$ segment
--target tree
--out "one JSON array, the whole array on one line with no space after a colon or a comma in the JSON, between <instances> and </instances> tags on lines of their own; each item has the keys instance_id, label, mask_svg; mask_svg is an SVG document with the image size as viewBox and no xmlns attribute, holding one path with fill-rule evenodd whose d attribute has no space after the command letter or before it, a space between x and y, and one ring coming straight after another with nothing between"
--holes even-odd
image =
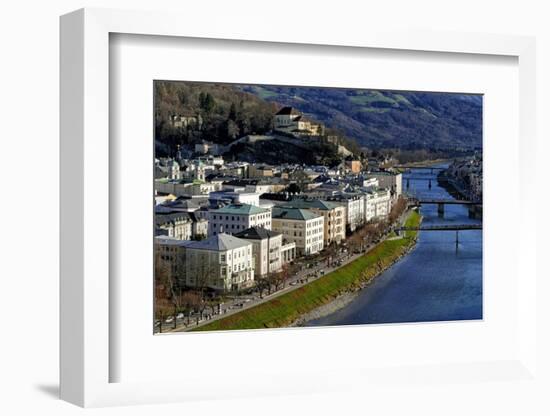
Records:
<instances>
[{"instance_id":1,"label":"tree","mask_svg":"<svg viewBox=\"0 0 550 416\"><path fill-rule=\"evenodd\" d=\"M260 298L263 299L263 295L264 291L269 290L270 286L270 283L268 279L264 277L259 277L261 278L256 279L256 289L258 290Z\"/></svg>"},{"instance_id":2,"label":"tree","mask_svg":"<svg viewBox=\"0 0 550 416\"><path fill-rule=\"evenodd\" d=\"M227 137L233 140L237 138L239 134L239 128L235 121L228 119L226 123L226 133Z\"/></svg>"},{"instance_id":3,"label":"tree","mask_svg":"<svg viewBox=\"0 0 550 416\"><path fill-rule=\"evenodd\" d=\"M237 120L237 112L236 107L234 103L231 103L231 105L229 111L228 120L232 120L234 122L238 121Z\"/></svg>"},{"instance_id":4,"label":"tree","mask_svg":"<svg viewBox=\"0 0 550 416\"><path fill-rule=\"evenodd\" d=\"M199 95L200 106L202 110L204 110L205 113L209 114L213 111L216 106L216 104L215 100L212 95L208 92L205 94L201 92L200 97Z\"/></svg>"}]
</instances>

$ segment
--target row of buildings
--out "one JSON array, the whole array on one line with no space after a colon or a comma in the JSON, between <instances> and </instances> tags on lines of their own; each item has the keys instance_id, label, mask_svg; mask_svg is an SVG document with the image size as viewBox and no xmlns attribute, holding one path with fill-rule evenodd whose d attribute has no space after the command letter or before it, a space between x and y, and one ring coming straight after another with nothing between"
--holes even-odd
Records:
<instances>
[{"instance_id":1,"label":"row of buildings","mask_svg":"<svg viewBox=\"0 0 550 416\"><path fill-rule=\"evenodd\" d=\"M387 217L399 193L377 186L378 181L368 178L361 181L362 186L366 181L369 187L359 186L347 192L336 191L329 186L324 191L292 197L283 193L276 194L285 198L269 199L274 194L261 194L241 188L232 187L211 192L200 197L178 197L167 195L157 200L155 223L157 259L159 270L187 287L203 286L222 291L239 289L251 286L257 278L281 271L285 264L292 262L297 257L313 255L332 244L339 244L346 238L346 232L353 232L363 224ZM393 174L394 179L399 180L399 174Z\"/></svg>"},{"instance_id":2,"label":"row of buildings","mask_svg":"<svg viewBox=\"0 0 550 416\"><path fill-rule=\"evenodd\" d=\"M204 141L195 145L194 151L178 152L175 158L160 158L155 160L155 233L156 271L188 287L206 287L221 291L235 290L252 286L258 278L278 272L298 257L315 255L331 245L339 244L351 233L364 224L386 218L402 190L400 173L381 170L369 170L358 161L351 158L334 167L289 164L273 165L236 161L225 163L218 145ZM324 134L324 126L309 119L291 107L284 107L273 116L273 132L307 139ZM199 116L176 116L171 120L174 128L184 128L202 123Z\"/></svg>"}]
</instances>

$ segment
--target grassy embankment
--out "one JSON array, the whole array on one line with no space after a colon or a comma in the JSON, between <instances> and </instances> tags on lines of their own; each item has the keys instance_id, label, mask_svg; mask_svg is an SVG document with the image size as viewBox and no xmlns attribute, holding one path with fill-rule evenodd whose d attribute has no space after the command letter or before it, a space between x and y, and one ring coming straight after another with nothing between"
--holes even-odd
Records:
<instances>
[{"instance_id":1,"label":"grassy embankment","mask_svg":"<svg viewBox=\"0 0 550 416\"><path fill-rule=\"evenodd\" d=\"M357 288L369 281L408 250L414 243L417 231L407 231L402 239L384 240L369 252L350 263L302 287L246 310L197 328L193 331L202 331L269 328L288 326L302 315L330 302L343 293ZM415 226L419 224L421 217L416 211L412 211L406 221L406 226Z\"/></svg>"}]
</instances>

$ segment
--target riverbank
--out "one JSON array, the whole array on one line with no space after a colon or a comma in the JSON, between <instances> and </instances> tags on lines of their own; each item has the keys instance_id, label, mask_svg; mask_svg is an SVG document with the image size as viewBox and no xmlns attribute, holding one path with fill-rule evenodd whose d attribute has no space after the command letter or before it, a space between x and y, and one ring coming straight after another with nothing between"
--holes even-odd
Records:
<instances>
[{"instance_id":1,"label":"riverbank","mask_svg":"<svg viewBox=\"0 0 550 416\"><path fill-rule=\"evenodd\" d=\"M369 252L348 264L304 286L246 310L197 328L192 331L202 331L269 328L286 327L302 322L302 317L306 317L326 305L328 310L339 305L343 306L348 303L347 299L370 283L377 276L392 265L413 248L416 242L417 231L407 231L402 238L386 239L380 243ZM405 225L409 227L415 227L421 222L421 215L413 210L408 216Z\"/></svg>"},{"instance_id":2,"label":"riverbank","mask_svg":"<svg viewBox=\"0 0 550 416\"><path fill-rule=\"evenodd\" d=\"M362 290L367 288L376 278L412 251L416 245L416 237L415 235L413 243L408 246L405 251L382 268L377 273L367 280L361 281L359 285L353 287L348 291L342 294L330 302L319 307L303 315L290 325L288 327L296 327L307 326L308 322L322 318L336 312L355 300Z\"/></svg>"}]
</instances>

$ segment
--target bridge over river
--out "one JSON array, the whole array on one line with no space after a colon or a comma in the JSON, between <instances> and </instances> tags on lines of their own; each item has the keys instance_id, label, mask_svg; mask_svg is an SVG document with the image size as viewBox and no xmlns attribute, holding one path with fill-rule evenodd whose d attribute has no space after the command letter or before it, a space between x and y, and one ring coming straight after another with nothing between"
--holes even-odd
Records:
<instances>
[{"instance_id":1,"label":"bridge over river","mask_svg":"<svg viewBox=\"0 0 550 416\"><path fill-rule=\"evenodd\" d=\"M443 224L425 225L421 225L417 227L407 227L405 226L397 228L396 230L399 234L405 231L456 231L455 244L458 249L459 241L459 231L470 230L482 230L482 223L472 223L470 224Z\"/></svg>"}]
</instances>

